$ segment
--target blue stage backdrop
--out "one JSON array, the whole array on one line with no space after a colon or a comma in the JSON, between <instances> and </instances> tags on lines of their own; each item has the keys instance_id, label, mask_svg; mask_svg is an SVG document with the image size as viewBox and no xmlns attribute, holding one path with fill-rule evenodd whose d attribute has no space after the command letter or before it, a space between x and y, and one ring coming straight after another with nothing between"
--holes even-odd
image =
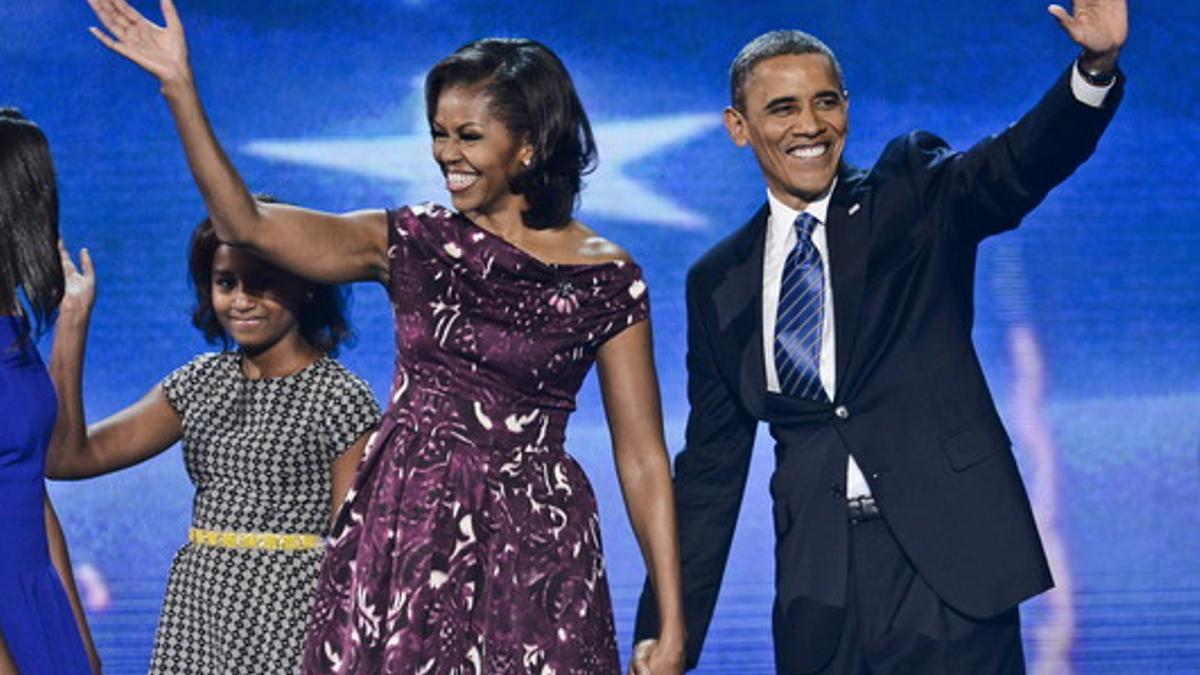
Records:
<instances>
[{"instance_id":1,"label":"blue stage backdrop","mask_svg":"<svg viewBox=\"0 0 1200 675\"><path fill-rule=\"evenodd\" d=\"M300 204L336 211L446 199L430 157L419 84L427 67L469 39L490 35L531 35L556 49L572 72L597 131L601 162L582 197L582 218L638 258L649 278L669 445L679 451L686 414L683 278L693 259L749 216L765 197L752 154L735 149L720 126L729 62L741 45L767 28L800 27L823 37L841 57L852 94L849 160L869 165L889 138L915 128L929 129L962 148L1018 118L1069 63L1076 51L1038 0L974 3L817 0L801 3L654 2L632 3L385 0L180 0L199 83L217 131L251 187ZM1025 606L1025 638L1034 673L1195 673L1200 666L1200 296L1199 162L1197 2L1145 2L1132 6L1132 38L1121 61L1130 79L1125 102L1095 156L1015 231L985 243L980 260L976 338L1038 512L1059 587ZM84 30L94 22L83 0L0 2L0 103L18 106L47 129L61 180L63 230L71 248L89 247L97 261L101 287L86 365L86 404L92 421L120 410L206 346L189 324L185 260L186 235L204 212L153 79L96 43ZM187 534L192 494L177 448L120 475L51 487L66 528L100 650L111 674L145 672L170 559ZM766 442L759 444L726 581L698 673L771 673L769 613L773 574L767 482L774 460ZM643 566L622 507L595 381L586 385L569 432L568 448L587 468L599 495L620 640L627 655ZM379 286L355 287L353 316L360 340L342 359L386 400L393 357L388 302ZM135 3L157 19L157 2Z\"/></svg>"}]
</instances>

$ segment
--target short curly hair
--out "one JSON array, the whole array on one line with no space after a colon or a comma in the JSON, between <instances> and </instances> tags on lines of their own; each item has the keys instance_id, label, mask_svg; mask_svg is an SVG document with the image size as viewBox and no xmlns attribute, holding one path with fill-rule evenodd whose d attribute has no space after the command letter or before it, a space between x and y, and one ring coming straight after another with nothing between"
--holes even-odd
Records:
<instances>
[{"instance_id":1,"label":"short curly hair","mask_svg":"<svg viewBox=\"0 0 1200 675\"><path fill-rule=\"evenodd\" d=\"M340 345L353 345L354 335L347 317L351 291L345 286L311 283L312 298L302 306L298 318L299 330L304 339L323 353L336 356ZM201 331L208 342L229 349L234 343L218 321L212 305L212 266L216 251L222 243L215 232L211 219L206 218L197 225L191 236L189 247L189 266L190 280L195 293L195 304L192 310L192 324ZM258 202L277 203L272 197L256 194Z\"/></svg>"},{"instance_id":2,"label":"short curly hair","mask_svg":"<svg viewBox=\"0 0 1200 675\"><path fill-rule=\"evenodd\" d=\"M732 62L730 68L730 83L731 107L744 112L746 89L754 67L760 62L777 56L811 54L824 55L828 60L839 89L845 90L843 71L839 62L831 49L819 39L808 33L798 30L774 30L760 35L743 47Z\"/></svg>"}]
</instances>

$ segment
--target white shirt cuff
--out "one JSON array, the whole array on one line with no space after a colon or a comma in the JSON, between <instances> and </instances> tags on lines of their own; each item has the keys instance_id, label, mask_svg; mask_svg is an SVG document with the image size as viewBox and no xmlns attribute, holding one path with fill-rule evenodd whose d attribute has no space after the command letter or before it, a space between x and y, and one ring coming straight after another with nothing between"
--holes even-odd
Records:
<instances>
[{"instance_id":1,"label":"white shirt cuff","mask_svg":"<svg viewBox=\"0 0 1200 675\"><path fill-rule=\"evenodd\" d=\"M1115 83L1115 79L1106 86L1096 86L1086 81L1079 71L1078 62L1072 64L1071 73L1071 87L1074 97L1080 102L1094 108L1101 108L1108 93Z\"/></svg>"}]
</instances>

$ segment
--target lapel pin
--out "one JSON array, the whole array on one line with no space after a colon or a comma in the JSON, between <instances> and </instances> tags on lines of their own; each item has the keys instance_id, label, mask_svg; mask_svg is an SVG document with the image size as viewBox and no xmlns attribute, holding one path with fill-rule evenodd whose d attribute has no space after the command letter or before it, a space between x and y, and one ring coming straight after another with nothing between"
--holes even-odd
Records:
<instances>
[{"instance_id":1,"label":"lapel pin","mask_svg":"<svg viewBox=\"0 0 1200 675\"><path fill-rule=\"evenodd\" d=\"M861 208L861 203L855 203L850 207L848 211L848 215L851 216L855 215Z\"/></svg>"}]
</instances>

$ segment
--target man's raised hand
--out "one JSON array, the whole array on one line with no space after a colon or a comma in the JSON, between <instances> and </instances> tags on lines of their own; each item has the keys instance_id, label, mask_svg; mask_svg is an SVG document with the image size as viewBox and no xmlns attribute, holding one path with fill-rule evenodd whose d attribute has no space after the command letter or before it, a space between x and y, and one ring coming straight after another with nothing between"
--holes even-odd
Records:
<instances>
[{"instance_id":1,"label":"man's raised hand","mask_svg":"<svg viewBox=\"0 0 1200 675\"><path fill-rule=\"evenodd\" d=\"M1058 4L1050 5L1048 9L1073 41L1083 49L1085 59L1101 70L1109 70L1115 66L1117 55L1127 39L1128 27L1127 4L1125 0L1074 0L1071 13Z\"/></svg>"}]
</instances>

